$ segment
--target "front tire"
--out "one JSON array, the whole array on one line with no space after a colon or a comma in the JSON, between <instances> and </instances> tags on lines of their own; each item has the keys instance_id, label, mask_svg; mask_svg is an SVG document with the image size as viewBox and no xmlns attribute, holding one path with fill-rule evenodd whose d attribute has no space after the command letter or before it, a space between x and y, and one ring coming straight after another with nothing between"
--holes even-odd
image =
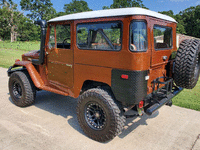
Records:
<instances>
[{"instance_id":1,"label":"front tire","mask_svg":"<svg viewBox=\"0 0 200 150\"><path fill-rule=\"evenodd\" d=\"M36 89L30 77L27 72L18 71L13 73L12 73L9 79L9 90L11 98L14 104L20 107L24 107L29 106L34 103L36 94Z\"/></svg>"},{"instance_id":2,"label":"front tire","mask_svg":"<svg viewBox=\"0 0 200 150\"><path fill-rule=\"evenodd\" d=\"M105 142L109 141L121 133L125 122L125 118L121 113L119 108L110 95L104 90L96 88L92 89L90 89L86 91L80 96L79 101L77 107L77 113L78 121L84 133L92 139L101 142Z\"/></svg>"}]
</instances>

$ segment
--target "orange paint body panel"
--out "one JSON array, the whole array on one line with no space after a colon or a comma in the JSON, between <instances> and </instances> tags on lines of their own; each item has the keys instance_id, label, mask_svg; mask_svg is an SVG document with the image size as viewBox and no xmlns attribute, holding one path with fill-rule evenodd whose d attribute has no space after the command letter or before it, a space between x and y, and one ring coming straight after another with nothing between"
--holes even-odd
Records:
<instances>
[{"instance_id":1,"label":"orange paint body panel","mask_svg":"<svg viewBox=\"0 0 200 150\"><path fill-rule=\"evenodd\" d=\"M57 93L58 91L62 92L62 95L69 95L74 97L78 97L82 88L84 82L88 80L100 82L104 83L111 86L111 73L112 69L117 69L135 71L143 71L148 70L148 74L149 78L147 86L148 86L147 94L150 94L152 91L152 81L157 78L161 76L165 76L167 72L165 66L170 61L171 53L176 50L176 23L174 23L167 21L147 16L137 15L135 16L131 16L115 17L105 18L89 19L69 21L53 22L49 23L47 29L45 50L46 54L45 59L45 63L41 66L35 68L30 62L25 65L30 74L33 81L36 87ZM77 46L77 42L76 35L77 25L85 23L113 22L114 21L118 21L122 23L122 35L121 50L117 51L86 50L80 49ZM129 49L130 28L130 24L133 20L144 20L147 24L147 35L148 47L145 52L131 52ZM71 35L71 42L70 49L54 48L49 48L48 46L50 34L50 25L55 26L58 24L66 24L70 25ZM155 50L154 45L154 40L153 29L154 25L167 26L172 28L172 48L163 50ZM34 53L30 54L23 54L23 60L29 60L26 58L38 58L38 55ZM163 60L163 56L167 56L167 60ZM55 30L55 39L56 37L56 28Z\"/></svg>"}]
</instances>

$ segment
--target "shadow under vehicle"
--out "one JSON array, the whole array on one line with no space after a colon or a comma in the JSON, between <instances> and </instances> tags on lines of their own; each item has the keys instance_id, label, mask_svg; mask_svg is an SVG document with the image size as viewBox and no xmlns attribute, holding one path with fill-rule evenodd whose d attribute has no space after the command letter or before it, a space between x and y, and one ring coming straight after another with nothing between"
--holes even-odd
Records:
<instances>
[{"instance_id":1,"label":"shadow under vehicle","mask_svg":"<svg viewBox=\"0 0 200 150\"><path fill-rule=\"evenodd\" d=\"M41 20L36 22L41 26L41 46L39 51L32 51L22 55L22 61L16 60L14 65L8 69L9 81L9 91L13 102L18 106L23 107L28 106L34 103L37 90L44 90L71 97L78 98L77 111L78 122L86 135L95 140L101 142L106 142L112 139L121 133L125 122L125 118L144 114L151 115L158 109L165 104L172 105L171 99L185 88L192 89L196 84L199 76L200 64L200 42L195 39L182 41L178 50L176 46L176 28L177 22L171 17L148 10L140 8L122 8L120 9L115 9L95 11L66 15L52 19L47 22ZM135 110L136 113L127 115L130 110ZM20 70L14 68L22 66Z\"/></svg>"}]
</instances>

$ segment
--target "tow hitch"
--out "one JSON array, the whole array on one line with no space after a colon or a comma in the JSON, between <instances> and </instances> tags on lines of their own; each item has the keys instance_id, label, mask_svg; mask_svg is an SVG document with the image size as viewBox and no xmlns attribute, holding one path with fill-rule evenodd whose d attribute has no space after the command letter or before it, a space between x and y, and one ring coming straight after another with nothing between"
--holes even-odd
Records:
<instances>
[{"instance_id":1,"label":"tow hitch","mask_svg":"<svg viewBox=\"0 0 200 150\"><path fill-rule=\"evenodd\" d=\"M166 104L167 105L171 106L172 104L172 103L171 99L175 96L184 89L179 87L173 86L173 79L171 78L161 77L159 78L158 78L153 81L154 87L153 89L154 91L151 98L148 106L146 107L145 108L145 112L147 115L151 115L157 110L161 107ZM164 87L160 88L159 88L161 84L163 85L164 83ZM164 82L159 81L162 79L164 79ZM157 87L156 90L155 92L155 87Z\"/></svg>"}]
</instances>

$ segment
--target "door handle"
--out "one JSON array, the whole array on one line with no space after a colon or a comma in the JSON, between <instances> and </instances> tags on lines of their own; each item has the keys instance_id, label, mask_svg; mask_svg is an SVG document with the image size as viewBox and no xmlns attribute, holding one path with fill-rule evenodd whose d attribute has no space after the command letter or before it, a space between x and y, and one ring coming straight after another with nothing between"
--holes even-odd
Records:
<instances>
[{"instance_id":1,"label":"door handle","mask_svg":"<svg viewBox=\"0 0 200 150\"><path fill-rule=\"evenodd\" d=\"M167 60L168 57L167 56L163 56L163 59L164 61Z\"/></svg>"}]
</instances>

